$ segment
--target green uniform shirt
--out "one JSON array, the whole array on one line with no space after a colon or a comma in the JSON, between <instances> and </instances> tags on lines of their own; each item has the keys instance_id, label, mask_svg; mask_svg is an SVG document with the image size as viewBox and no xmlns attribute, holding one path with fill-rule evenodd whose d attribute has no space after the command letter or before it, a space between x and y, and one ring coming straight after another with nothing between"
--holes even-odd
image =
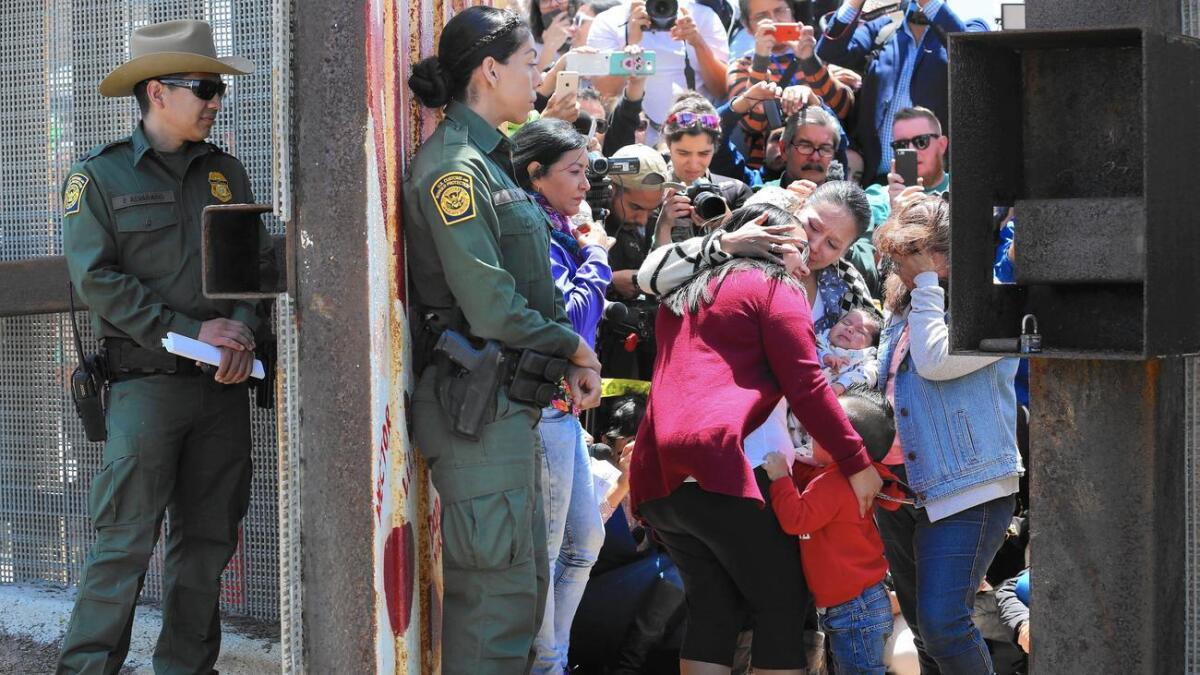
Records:
<instances>
[{"instance_id":1,"label":"green uniform shirt","mask_svg":"<svg viewBox=\"0 0 1200 675\"><path fill-rule=\"evenodd\" d=\"M414 311L459 308L467 323L466 329L476 337L495 340L511 348L526 348L565 358L574 353L579 341L566 316L562 296L554 285L549 263L549 221L545 214L513 180L509 139L464 105L455 101L447 107L445 119L417 152L404 187L405 235Z\"/></svg>"},{"instance_id":2,"label":"green uniform shirt","mask_svg":"<svg viewBox=\"0 0 1200 675\"><path fill-rule=\"evenodd\" d=\"M160 340L169 331L196 338L203 321L221 317L239 320L257 333L260 322L257 302L207 299L202 295L200 214L205 205L254 202L248 178L240 161L208 142L186 144L181 151L184 176L177 175L151 146L140 123L131 136L95 149L73 167L64 187L63 243L71 278L77 293L89 305L98 337L128 337L147 348L161 348ZM270 254L270 240L260 220L260 258Z\"/></svg>"}]
</instances>

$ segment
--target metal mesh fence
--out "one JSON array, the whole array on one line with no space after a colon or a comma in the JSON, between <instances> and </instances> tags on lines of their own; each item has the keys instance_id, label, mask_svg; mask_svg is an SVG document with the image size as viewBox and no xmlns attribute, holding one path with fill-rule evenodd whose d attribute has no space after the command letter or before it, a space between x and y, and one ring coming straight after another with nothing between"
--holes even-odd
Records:
<instances>
[{"instance_id":1,"label":"metal mesh fence","mask_svg":"<svg viewBox=\"0 0 1200 675\"><path fill-rule=\"evenodd\" d=\"M1185 35L1200 38L1200 0L1183 0L1181 3L1182 21L1182 31Z\"/></svg>"},{"instance_id":2,"label":"metal mesh fence","mask_svg":"<svg viewBox=\"0 0 1200 675\"><path fill-rule=\"evenodd\" d=\"M218 54L242 54L257 64L256 73L233 80L211 139L244 162L259 201L286 202L288 181L287 147L290 27L286 19L290 0L5 0L0 3L0 87L7 95L0 117L0 261L60 254L60 188L72 164L92 147L130 134L138 117L133 99L104 99L95 90L102 77L128 58L127 37L135 26L171 19L198 18L213 24ZM70 324L67 314L0 319L0 583L39 581L71 586L78 582L93 535L87 516L87 486L101 465L101 445L86 443L65 387L76 360L69 346ZM279 619L279 513L277 497L280 471L275 412L253 408L254 476L250 509L243 526L241 547L225 572L222 606L226 611L271 620ZM161 592L161 543L146 578L145 599L157 599ZM276 329L282 341L294 339L294 320L286 305L276 309ZM86 315L79 315L86 346L92 342ZM267 225L274 234L283 233L283 223L272 216ZM283 360L280 367L295 376L295 360ZM295 350L280 350L284 359L293 359Z\"/></svg>"}]
</instances>

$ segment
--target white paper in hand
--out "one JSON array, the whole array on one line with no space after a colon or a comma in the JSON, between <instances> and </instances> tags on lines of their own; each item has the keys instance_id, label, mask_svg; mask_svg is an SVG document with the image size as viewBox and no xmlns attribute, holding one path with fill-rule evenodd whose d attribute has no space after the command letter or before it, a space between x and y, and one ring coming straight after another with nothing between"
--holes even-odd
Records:
<instances>
[{"instance_id":1,"label":"white paper in hand","mask_svg":"<svg viewBox=\"0 0 1200 675\"><path fill-rule=\"evenodd\" d=\"M214 366L220 366L221 354L219 348L170 331L161 341L165 350L178 356ZM257 379L265 379L265 370L261 361L255 358L251 376Z\"/></svg>"}]
</instances>

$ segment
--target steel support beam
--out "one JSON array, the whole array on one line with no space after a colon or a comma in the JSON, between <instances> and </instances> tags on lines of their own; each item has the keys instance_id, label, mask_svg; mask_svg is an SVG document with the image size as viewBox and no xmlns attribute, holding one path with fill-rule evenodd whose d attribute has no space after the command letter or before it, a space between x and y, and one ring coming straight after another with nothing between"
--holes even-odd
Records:
<instances>
[{"instance_id":1,"label":"steel support beam","mask_svg":"<svg viewBox=\"0 0 1200 675\"><path fill-rule=\"evenodd\" d=\"M1185 484L1191 477L1185 458L1185 365L1181 358L1140 362L1034 360L1031 369L1031 516L1033 673L1185 673L1185 603L1189 585L1186 577Z\"/></svg>"},{"instance_id":2,"label":"steel support beam","mask_svg":"<svg viewBox=\"0 0 1200 675\"><path fill-rule=\"evenodd\" d=\"M296 276L299 347L299 395L301 462L303 625L306 671L314 673L366 673L375 671L373 560L373 515L370 489L372 470L369 347L366 261L366 207L364 133L366 118L364 9L361 0L297 0L295 8L295 49L294 223L301 245L297 247Z\"/></svg>"},{"instance_id":3,"label":"steel support beam","mask_svg":"<svg viewBox=\"0 0 1200 675\"><path fill-rule=\"evenodd\" d=\"M68 311L68 292L69 276L64 256L46 256L10 262L0 262L0 317L6 317L39 314L59 313ZM87 306L76 296L76 309L83 309Z\"/></svg>"},{"instance_id":4,"label":"steel support beam","mask_svg":"<svg viewBox=\"0 0 1200 675\"><path fill-rule=\"evenodd\" d=\"M1026 0L1026 28L1035 30L1054 29L1085 29L1103 27L1141 27L1168 33L1180 33L1182 29L1182 13L1180 0L1151 0L1132 2L1128 0Z\"/></svg>"}]
</instances>

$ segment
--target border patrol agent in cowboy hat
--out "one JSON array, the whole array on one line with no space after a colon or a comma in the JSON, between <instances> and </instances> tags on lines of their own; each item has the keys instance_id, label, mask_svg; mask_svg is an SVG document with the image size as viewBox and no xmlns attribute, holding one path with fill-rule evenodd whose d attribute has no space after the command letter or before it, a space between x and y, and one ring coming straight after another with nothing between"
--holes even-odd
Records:
<instances>
[{"instance_id":1,"label":"border patrol agent in cowboy hat","mask_svg":"<svg viewBox=\"0 0 1200 675\"><path fill-rule=\"evenodd\" d=\"M103 469L92 480L88 507L98 538L89 556L58 665L59 673L117 673L128 651L134 608L166 512L169 518L163 581L163 625L152 662L156 673L210 673L220 648L219 598L221 573L238 545L238 525L247 510L251 480L249 400L246 381L253 364L256 332L267 326L263 303L205 299L201 288L200 215L205 205L254 202L245 168L238 160L206 140L221 109L226 86L219 76L249 74L254 65L242 57L217 57L209 24L185 19L136 28L130 39L131 59L110 73L98 87L102 96L136 96L143 117L130 136L93 149L73 167L63 189L63 241L72 283L88 306L108 362L109 390ZM214 375L162 350L159 340L172 331L221 348L221 364ZM259 236L268 255L270 243L264 229Z\"/></svg>"}]
</instances>

